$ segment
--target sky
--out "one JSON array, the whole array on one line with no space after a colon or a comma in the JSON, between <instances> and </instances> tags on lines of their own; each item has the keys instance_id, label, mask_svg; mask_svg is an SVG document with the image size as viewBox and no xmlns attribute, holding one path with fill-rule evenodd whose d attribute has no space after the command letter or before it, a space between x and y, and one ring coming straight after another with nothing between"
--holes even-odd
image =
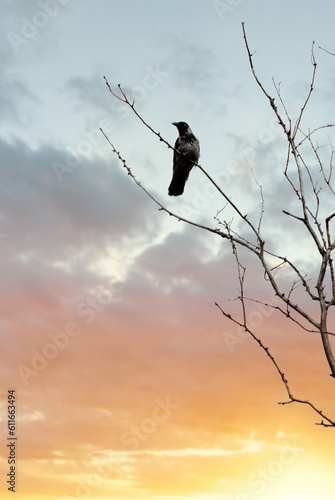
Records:
<instances>
[{"instance_id":1,"label":"sky","mask_svg":"<svg viewBox=\"0 0 335 500\"><path fill-rule=\"evenodd\" d=\"M193 169L182 197L170 198L167 192L172 173L172 151L144 126L131 109L109 93L104 76L115 93L119 83L145 121L172 145L178 134L172 122L187 121L200 142L202 167L216 180L227 195L257 226L264 202L262 231L268 250L289 257L314 285L319 259L300 222L284 215L282 209L298 214L299 204L283 174L287 157L286 140L268 103L252 76L240 25L244 22L256 72L268 92L276 98L276 85L294 124L310 88L312 72L311 53L313 40L317 71L312 97L301 123L303 133L334 122L334 2L242 0L157 1L149 0L0 0L0 245L1 401L0 498L9 499L12 479L17 500L150 500L329 500L333 499L334 443L332 430L318 424L321 418L305 405L277 404L288 400L285 388L269 359L252 338L223 316L215 304L241 320L236 262L228 242L217 235L186 224L162 211L131 179L99 129L103 129L139 181L164 207L181 217L215 228L223 220L246 239L250 233L199 169ZM319 337L288 320L277 310L259 303L278 304L255 257L239 248L240 261L246 268L245 295L259 302L247 301L248 322L257 336L269 347L297 397L311 401L331 418L335 417L334 388ZM330 127L316 134L319 156L328 166L334 133ZM293 293L296 301L317 319L317 308L299 288ZM331 192L325 188L321 194L320 219L332 213ZM8 402L15 396L16 437L8 435ZM278 278L282 289L290 290L294 277L285 269ZM314 175L318 175L318 166L306 146L306 158Z\"/></svg>"}]
</instances>

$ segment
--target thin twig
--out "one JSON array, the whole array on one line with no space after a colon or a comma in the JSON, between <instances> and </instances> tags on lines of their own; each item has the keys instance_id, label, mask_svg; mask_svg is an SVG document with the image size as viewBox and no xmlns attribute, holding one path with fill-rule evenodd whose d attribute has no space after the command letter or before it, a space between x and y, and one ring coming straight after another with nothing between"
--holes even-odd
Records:
<instances>
[{"instance_id":1,"label":"thin twig","mask_svg":"<svg viewBox=\"0 0 335 500\"><path fill-rule=\"evenodd\" d=\"M322 419L328 422L327 426L331 427L335 427L335 421L334 421L328 417L312 403L307 400L303 400L294 396L290 388L287 380L284 374L279 365L271 353L268 347L264 345L260 338L257 337L248 327L248 326L239 321L228 313L223 310L217 302L215 304L224 316L245 330L258 344L263 351L264 351L271 361L279 375L284 385L289 398L289 402L279 402L278 404L284 405L292 403L298 403L307 405L312 408L313 411L319 415ZM321 422L317 425L323 425Z\"/></svg>"},{"instance_id":2,"label":"thin twig","mask_svg":"<svg viewBox=\"0 0 335 500\"><path fill-rule=\"evenodd\" d=\"M316 72L317 64L315 59L314 50L314 44L315 42L313 40L311 51L311 60L313 67L312 79L311 82L309 91L304 103L302 107L298 118L296 122L292 137L293 141L295 137L300 126L303 114L310 99L314 86Z\"/></svg>"},{"instance_id":3,"label":"thin twig","mask_svg":"<svg viewBox=\"0 0 335 500\"><path fill-rule=\"evenodd\" d=\"M258 181L256 177L253 169L249 162L247 161L248 166L252 174L253 178L259 189L261 201L261 209L260 213L258 227L257 226L257 231L260 235L261 228L264 212L264 205L265 205L263 192L263 188L261 184Z\"/></svg>"},{"instance_id":4,"label":"thin twig","mask_svg":"<svg viewBox=\"0 0 335 500\"><path fill-rule=\"evenodd\" d=\"M335 56L335 54L325 49L320 46L319 45L319 49L320 49L333 56Z\"/></svg>"},{"instance_id":5,"label":"thin twig","mask_svg":"<svg viewBox=\"0 0 335 500\"><path fill-rule=\"evenodd\" d=\"M249 297L244 296L244 299L249 301L260 304L268 308L273 309L278 311L282 314L300 327L300 328L309 333L315 333L320 334L319 330L314 329L316 330L309 329L302 324L302 323L297 320L291 315L290 311L284 310L280 307L281 306L271 304ZM335 334L331 334L334 335L335 337Z\"/></svg>"}]
</instances>

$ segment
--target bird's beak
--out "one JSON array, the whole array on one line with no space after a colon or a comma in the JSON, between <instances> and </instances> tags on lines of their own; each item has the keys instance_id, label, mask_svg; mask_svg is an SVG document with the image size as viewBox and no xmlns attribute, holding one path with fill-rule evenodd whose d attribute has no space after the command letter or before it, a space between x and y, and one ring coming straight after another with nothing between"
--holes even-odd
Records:
<instances>
[{"instance_id":1,"label":"bird's beak","mask_svg":"<svg viewBox=\"0 0 335 500\"><path fill-rule=\"evenodd\" d=\"M176 122L174 122L171 124L177 127L178 125L178 123Z\"/></svg>"}]
</instances>

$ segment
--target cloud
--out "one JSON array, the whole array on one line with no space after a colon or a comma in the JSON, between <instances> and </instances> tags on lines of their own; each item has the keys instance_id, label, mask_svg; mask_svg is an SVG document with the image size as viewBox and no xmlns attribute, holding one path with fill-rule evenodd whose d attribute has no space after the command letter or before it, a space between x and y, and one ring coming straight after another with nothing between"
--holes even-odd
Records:
<instances>
[{"instance_id":1,"label":"cloud","mask_svg":"<svg viewBox=\"0 0 335 500\"><path fill-rule=\"evenodd\" d=\"M2 210L1 231L9 234L2 251L15 251L14 256L33 254L50 263L58 259L63 260L67 258L69 262L86 248L94 249L98 253L103 253L108 245L116 244L127 238L143 238L153 231L149 216L152 205L113 160L108 163L98 157L86 159L72 172L64 173L63 182L59 182L52 165L54 161L63 162L65 153L46 146L36 151L32 151L22 142L16 142L13 146L1 141L0 148L4 166L1 171L1 198Z\"/></svg>"}]
</instances>

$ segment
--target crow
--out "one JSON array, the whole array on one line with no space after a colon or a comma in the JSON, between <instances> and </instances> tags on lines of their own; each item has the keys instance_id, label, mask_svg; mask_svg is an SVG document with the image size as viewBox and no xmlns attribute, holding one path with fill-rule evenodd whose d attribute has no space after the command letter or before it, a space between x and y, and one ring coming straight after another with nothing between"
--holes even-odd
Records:
<instances>
[{"instance_id":1,"label":"crow","mask_svg":"<svg viewBox=\"0 0 335 500\"><path fill-rule=\"evenodd\" d=\"M184 192L184 188L190 172L194 165L193 162L197 163L200 155L200 148L198 139L194 135L188 124L184 122L175 122L171 123L177 127L179 134L174 146L177 151L174 151L173 160L173 175L168 192L170 196L179 196Z\"/></svg>"}]
</instances>

